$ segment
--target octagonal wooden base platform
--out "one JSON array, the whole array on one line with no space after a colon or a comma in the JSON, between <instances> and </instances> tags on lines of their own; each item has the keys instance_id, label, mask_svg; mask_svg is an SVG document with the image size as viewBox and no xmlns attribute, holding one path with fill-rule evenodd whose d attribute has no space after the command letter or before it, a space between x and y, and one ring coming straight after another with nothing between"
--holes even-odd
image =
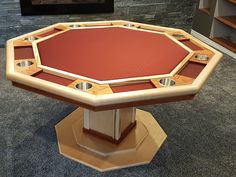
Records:
<instances>
[{"instance_id":1,"label":"octagonal wooden base platform","mask_svg":"<svg viewBox=\"0 0 236 177\"><path fill-rule=\"evenodd\" d=\"M123 168L139 165L148 164L156 154L160 147L163 143L167 136L163 130L156 121L152 115L148 112L137 109L136 116L137 125L121 143L117 145L89 134L82 132L83 122L83 108L78 108L55 126L58 140L58 144L60 153L65 156L71 159L79 162L85 165L95 169L99 171L106 171Z\"/></svg>"}]
</instances>

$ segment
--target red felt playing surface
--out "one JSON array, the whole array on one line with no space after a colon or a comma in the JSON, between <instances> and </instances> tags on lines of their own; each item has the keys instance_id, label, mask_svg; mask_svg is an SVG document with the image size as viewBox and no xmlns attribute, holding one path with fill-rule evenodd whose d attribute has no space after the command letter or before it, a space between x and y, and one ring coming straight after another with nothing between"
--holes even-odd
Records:
<instances>
[{"instance_id":1,"label":"red felt playing surface","mask_svg":"<svg viewBox=\"0 0 236 177\"><path fill-rule=\"evenodd\" d=\"M36 77L40 79L46 80L52 82L62 85L66 86L73 82L73 80L68 79L57 76L47 73L43 72L40 72L34 75L34 77Z\"/></svg>"},{"instance_id":2,"label":"red felt playing surface","mask_svg":"<svg viewBox=\"0 0 236 177\"><path fill-rule=\"evenodd\" d=\"M189 40L185 40L187 41L181 41L182 43L194 51L198 50L202 50L203 48L200 47L193 43Z\"/></svg>"},{"instance_id":3,"label":"red felt playing surface","mask_svg":"<svg viewBox=\"0 0 236 177\"><path fill-rule=\"evenodd\" d=\"M185 76L192 78L197 78L197 77L204 68L205 66L206 65L197 63L191 62L190 62L184 67L186 68L183 68L179 74Z\"/></svg>"},{"instance_id":4,"label":"red felt playing surface","mask_svg":"<svg viewBox=\"0 0 236 177\"><path fill-rule=\"evenodd\" d=\"M38 47L41 59L43 65L58 69L79 75L81 75L99 80L108 80L155 75L171 73L170 72L190 53L164 35L127 29L116 27L112 28L82 29L71 30L42 42L38 43Z\"/></svg>"},{"instance_id":5,"label":"red felt playing surface","mask_svg":"<svg viewBox=\"0 0 236 177\"><path fill-rule=\"evenodd\" d=\"M122 92L130 91L141 90L150 89L157 88L150 82L146 82L148 83L139 83L127 85L119 86L111 86L112 91L115 93Z\"/></svg>"},{"instance_id":6,"label":"red felt playing surface","mask_svg":"<svg viewBox=\"0 0 236 177\"><path fill-rule=\"evenodd\" d=\"M14 58L17 59L30 59L34 58L34 55L33 50L31 46L27 46L23 47L15 47L14 50Z\"/></svg>"}]
</instances>

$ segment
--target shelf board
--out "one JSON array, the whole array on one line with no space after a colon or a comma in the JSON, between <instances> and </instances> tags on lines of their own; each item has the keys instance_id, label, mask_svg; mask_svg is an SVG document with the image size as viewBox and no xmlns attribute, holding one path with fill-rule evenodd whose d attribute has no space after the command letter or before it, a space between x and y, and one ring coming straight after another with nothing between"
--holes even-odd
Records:
<instances>
[{"instance_id":1,"label":"shelf board","mask_svg":"<svg viewBox=\"0 0 236 177\"><path fill-rule=\"evenodd\" d=\"M236 52L236 43L234 43L224 38L220 37L215 37L211 38L213 41L217 43L230 50L234 52L235 54Z\"/></svg>"},{"instance_id":2,"label":"shelf board","mask_svg":"<svg viewBox=\"0 0 236 177\"><path fill-rule=\"evenodd\" d=\"M210 15L210 8L200 8L202 9L198 9L201 11L209 15Z\"/></svg>"},{"instance_id":3,"label":"shelf board","mask_svg":"<svg viewBox=\"0 0 236 177\"><path fill-rule=\"evenodd\" d=\"M235 29L236 29L236 16L218 16L220 17L215 17L216 19L225 24Z\"/></svg>"},{"instance_id":4,"label":"shelf board","mask_svg":"<svg viewBox=\"0 0 236 177\"><path fill-rule=\"evenodd\" d=\"M236 5L236 0L227 0L227 1Z\"/></svg>"}]
</instances>

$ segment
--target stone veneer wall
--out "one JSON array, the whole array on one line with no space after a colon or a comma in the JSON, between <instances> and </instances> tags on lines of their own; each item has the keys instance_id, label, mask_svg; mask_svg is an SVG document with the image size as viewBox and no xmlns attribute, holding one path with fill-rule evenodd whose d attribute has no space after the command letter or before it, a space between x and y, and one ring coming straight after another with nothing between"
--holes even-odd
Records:
<instances>
[{"instance_id":1,"label":"stone veneer wall","mask_svg":"<svg viewBox=\"0 0 236 177\"><path fill-rule=\"evenodd\" d=\"M71 21L79 21L110 20L117 19L128 20L158 25L165 26L180 28L189 31L191 28L193 16L197 4L197 0L115 0L115 9L114 13L108 14L93 14L71 15L59 15L51 16L53 15L41 16L21 16L19 0L0 0L0 47L4 46L6 40L14 37L58 22Z\"/></svg>"}]
</instances>

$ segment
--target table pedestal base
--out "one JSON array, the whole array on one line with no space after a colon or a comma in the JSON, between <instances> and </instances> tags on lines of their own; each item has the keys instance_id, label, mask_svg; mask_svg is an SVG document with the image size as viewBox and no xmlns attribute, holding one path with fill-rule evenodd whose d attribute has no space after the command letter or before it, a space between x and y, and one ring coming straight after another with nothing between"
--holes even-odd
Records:
<instances>
[{"instance_id":1,"label":"table pedestal base","mask_svg":"<svg viewBox=\"0 0 236 177\"><path fill-rule=\"evenodd\" d=\"M78 108L55 126L58 142L59 150L61 154L71 159L79 162L90 167L95 169L99 171L106 171L128 167L150 163L150 162L163 143L167 136L151 114L148 112L137 109L136 114L136 125L130 132L119 144L115 144L93 135L83 132L84 120L84 109Z\"/></svg>"}]
</instances>

